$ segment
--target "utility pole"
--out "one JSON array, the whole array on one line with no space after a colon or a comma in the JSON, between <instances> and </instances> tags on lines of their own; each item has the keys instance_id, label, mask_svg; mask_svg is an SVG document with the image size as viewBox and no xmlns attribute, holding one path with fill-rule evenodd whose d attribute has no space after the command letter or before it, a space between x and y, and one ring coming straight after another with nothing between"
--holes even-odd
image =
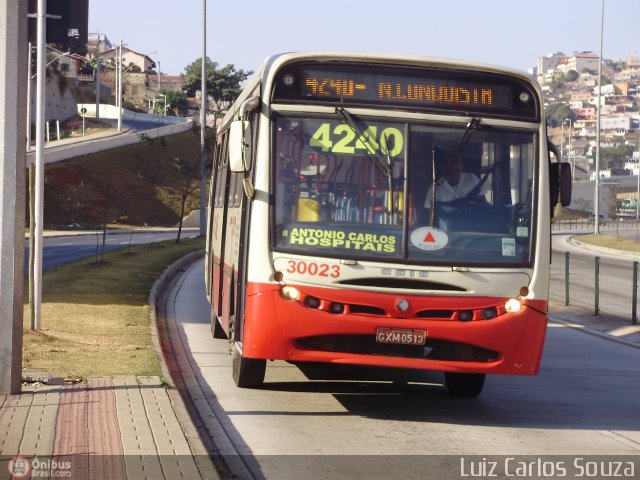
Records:
<instances>
[{"instance_id":1,"label":"utility pole","mask_svg":"<svg viewBox=\"0 0 640 480\"><path fill-rule=\"evenodd\" d=\"M100 95L100 82L101 60L100 54L101 52L101 38L100 34L97 34L97 47L96 58L97 62L96 65L95 74L96 78L95 79L96 99L95 118L99 120Z\"/></svg>"},{"instance_id":2,"label":"utility pole","mask_svg":"<svg viewBox=\"0 0 640 480\"><path fill-rule=\"evenodd\" d=\"M596 144L597 142L595 173L596 171L594 202L594 234L600 234L600 229L599 213L600 191L600 152L601 148L600 141L601 119L602 99L601 101L602 91L602 82L603 42L604 16L605 0L602 0L601 20L600 41L599 71L598 90L597 133L596 131L597 137Z\"/></svg>"},{"instance_id":3,"label":"utility pole","mask_svg":"<svg viewBox=\"0 0 640 480\"><path fill-rule=\"evenodd\" d=\"M205 176L206 172L205 166L206 158L206 145L205 141L207 96L207 82L206 76L207 72L206 65L206 0L203 0L202 5L202 54L201 77L201 96L200 119L200 138L201 142L200 151L200 200L199 223L199 232L200 236L206 236L206 210L207 206L206 197L206 180Z\"/></svg>"},{"instance_id":4,"label":"utility pole","mask_svg":"<svg viewBox=\"0 0 640 480\"><path fill-rule=\"evenodd\" d=\"M33 162L29 162L28 167L29 214L29 249L28 270L29 274L28 283L29 319L31 330L35 330L34 273L35 243L35 204L34 200L35 186L35 166ZM28 44L27 91L27 107L26 111L27 141L27 151L31 150L31 104L32 68L32 60L33 46L30 41Z\"/></svg>"},{"instance_id":5,"label":"utility pole","mask_svg":"<svg viewBox=\"0 0 640 480\"><path fill-rule=\"evenodd\" d=\"M25 171L26 161L25 113L26 87L24 80L25 64L24 47L27 43L27 3L22 0L5 0L0 3L0 83L2 90L0 97L0 303L0 394L17 394L21 391L22 359L24 266Z\"/></svg>"},{"instance_id":6,"label":"utility pole","mask_svg":"<svg viewBox=\"0 0 640 480\"><path fill-rule=\"evenodd\" d=\"M117 96L116 105L118 109L118 117L117 130L119 134L122 129L122 95L123 73L122 62L123 64L122 54L123 42L121 38L119 47L117 67L116 75L117 81Z\"/></svg>"},{"instance_id":7,"label":"utility pole","mask_svg":"<svg viewBox=\"0 0 640 480\"><path fill-rule=\"evenodd\" d=\"M28 45L27 83L27 106L26 110L27 126L26 130L27 146L27 151L31 151L31 92L32 70L32 55L33 47L31 42L29 42Z\"/></svg>"},{"instance_id":8,"label":"utility pole","mask_svg":"<svg viewBox=\"0 0 640 480\"><path fill-rule=\"evenodd\" d=\"M34 234L35 240L34 249L34 329L39 330L41 326L42 273L43 269L43 219L44 197L44 135L46 74L45 69L46 37L46 14L47 0L38 0L37 27L37 50L36 73L37 77L36 86L36 141L35 164L35 192L34 196L35 202Z\"/></svg>"}]
</instances>

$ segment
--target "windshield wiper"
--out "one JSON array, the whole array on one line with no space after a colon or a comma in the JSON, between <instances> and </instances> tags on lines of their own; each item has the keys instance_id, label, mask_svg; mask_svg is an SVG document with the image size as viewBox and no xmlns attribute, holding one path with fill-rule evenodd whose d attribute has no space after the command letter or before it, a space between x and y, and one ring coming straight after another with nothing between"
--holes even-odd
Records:
<instances>
[{"instance_id":1,"label":"windshield wiper","mask_svg":"<svg viewBox=\"0 0 640 480\"><path fill-rule=\"evenodd\" d=\"M436 199L436 186L437 188L435 169L436 169L435 160L435 145L432 145L431 166L432 176L431 199L430 206L431 204L430 213L429 226L434 228L435 224Z\"/></svg>"},{"instance_id":2,"label":"windshield wiper","mask_svg":"<svg viewBox=\"0 0 640 480\"><path fill-rule=\"evenodd\" d=\"M436 188L441 185L443 180L456 159L459 155L463 148L475 132L481 120L480 118L472 118L462 135L449 153L441 171L436 176L435 171L436 167L435 156L435 145L432 145L432 156L431 160L432 174L431 203L429 226L434 227L436 218L435 214L436 210Z\"/></svg>"},{"instance_id":3,"label":"windshield wiper","mask_svg":"<svg viewBox=\"0 0 640 480\"><path fill-rule=\"evenodd\" d=\"M336 112L351 129L358 135L360 140L365 144L367 156L373 164L377 171L384 177L391 179L392 175L391 168L390 159L387 161L388 165L379 158L373 145L369 141L363 130L361 129L348 111L341 107L336 107Z\"/></svg>"},{"instance_id":4,"label":"windshield wiper","mask_svg":"<svg viewBox=\"0 0 640 480\"><path fill-rule=\"evenodd\" d=\"M434 185L440 185L454 162L454 161L476 130L481 121L481 118L472 118L468 124L463 134L459 139L450 152L445 162L442 170L438 174L435 179Z\"/></svg>"}]
</instances>

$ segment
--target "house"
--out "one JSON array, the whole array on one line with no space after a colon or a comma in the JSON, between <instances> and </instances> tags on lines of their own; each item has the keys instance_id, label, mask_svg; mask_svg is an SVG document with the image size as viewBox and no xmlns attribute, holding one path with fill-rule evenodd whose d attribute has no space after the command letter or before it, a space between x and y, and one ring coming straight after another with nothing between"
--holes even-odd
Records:
<instances>
[{"instance_id":1,"label":"house","mask_svg":"<svg viewBox=\"0 0 640 480\"><path fill-rule=\"evenodd\" d=\"M149 89L155 92L159 91L161 89L167 89L178 92L183 92L183 84L181 76L175 76L151 74L147 74L147 77Z\"/></svg>"},{"instance_id":2,"label":"house","mask_svg":"<svg viewBox=\"0 0 640 480\"><path fill-rule=\"evenodd\" d=\"M55 69L67 78L76 78L81 71L85 58L79 54L63 51L48 45L46 49L47 55L47 61L53 62L55 65Z\"/></svg>"},{"instance_id":3,"label":"house","mask_svg":"<svg viewBox=\"0 0 640 480\"><path fill-rule=\"evenodd\" d=\"M576 116L576 120L594 120L596 116L596 109L593 107L587 107L585 108L581 108L573 109L573 113L574 112Z\"/></svg>"},{"instance_id":4,"label":"house","mask_svg":"<svg viewBox=\"0 0 640 480\"><path fill-rule=\"evenodd\" d=\"M139 72L145 72L151 70L156 67L156 63L147 55L134 51L126 47L122 47L122 56L123 66L126 68L133 66L137 67ZM112 48L101 53L101 59L105 62L112 62L115 64L118 53L118 48Z\"/></svg>"}]
</instances>

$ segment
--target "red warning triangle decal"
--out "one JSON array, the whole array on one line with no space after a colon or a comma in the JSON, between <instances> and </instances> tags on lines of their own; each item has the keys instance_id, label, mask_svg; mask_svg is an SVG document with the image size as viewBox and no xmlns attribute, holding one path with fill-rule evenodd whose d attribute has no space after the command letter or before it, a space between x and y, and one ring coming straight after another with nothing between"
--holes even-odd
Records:
<instances>
[{"instance_id":1,"label":"red warning triangle decal","mask_svg":"<svg viewBox=\"0 0 640 480\"><path fill-rule=\"evenodd\" d=\"M423 242L428 243L434 243L436 242L435 238L431 232L428 232L423 241Z\"/></svg>"}]
</instances>

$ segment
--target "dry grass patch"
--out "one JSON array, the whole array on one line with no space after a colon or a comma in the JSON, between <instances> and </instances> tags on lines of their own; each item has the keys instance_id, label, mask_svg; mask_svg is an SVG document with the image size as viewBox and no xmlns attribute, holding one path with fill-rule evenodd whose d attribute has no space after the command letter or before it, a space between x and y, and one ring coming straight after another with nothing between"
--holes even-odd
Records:
<instances>
[{"instance_id":1,"label":"dry grass patch","mask_svg":"<svg viewBox=\"0 0 640 480\"><path fill-rule=\"evenodd\" d=\"M604 247L625 251L634 252L640 252L640 242L631 239L609 235L600 234L598 235L581 235L574 238L583 243Z\"/></svg>"},{"instance_id":2,"label":"dry grass patch","mask_svg":"<svg viewBox=\"0 0 640 480\"><path fill-rule=\"evenodd\" d=\"M183 239L179 245L172 241L135 247L129 253L125 250L105 254L104 262L96 263L93 256L43 272L42 329L37 332L29 331L28 305L25 304L24 367L46 371L69 378L85 378L91 376L138 375L160 375L160 364L151 340L148 295L155 280L168 265L191 251L203 248L204 239Z\"/></svg>"}]
</instances>

